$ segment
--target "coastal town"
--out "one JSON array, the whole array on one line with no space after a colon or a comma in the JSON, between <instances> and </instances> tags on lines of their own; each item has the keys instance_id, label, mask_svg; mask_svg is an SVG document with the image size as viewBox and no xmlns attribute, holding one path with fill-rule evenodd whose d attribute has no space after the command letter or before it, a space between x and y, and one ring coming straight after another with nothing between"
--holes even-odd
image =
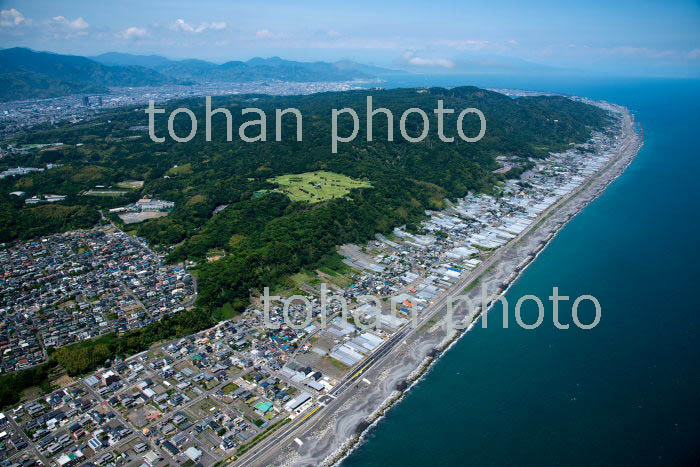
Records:
<instances>
[{"instance_id":1,"label":"coastal town","mask_svg":"<svg viewBox=\"0 0 700 467\"><path fill-rule=\"evenodd\" d=\"M62 387L0 413L0 466L54 465L59 467L78 465L148 466L259 462L254 457L282 439L301 449L308 440L292 433L330 405L355 383L371 387L377 383L366 376L366 369L380 361L409 334L443 325L435 317L448 293L472 278L471 274L540 223L548 210L586 184L588 179L612 162L625 143L621 117L606 133L594 133L589 141L532 163L519 178L500 183L491 195L475 194L448 203L442 211L429 211L417 232L397 227L391 235L378 235L365 245L344 245L338 249L344 265L340 271L317 271L315 276L301 277L294 289L271 291L281 299L268 308L273 326L266 325L264 301L255 299L245 312L199 333L161 343L127 359L116 358L89 376L67 379ZM192 307L196 296L196 281L185 265L168 265L143 242L109 225L20 242L0 251L2 372L10 372L46 361L48 350L110 332L123 333ZM362 296L375 296L382 307L376 324L371 306ZM324 326L321 296L325 290L332 296ZM136 204L115 212L124 215L149 212ZM507 170L523 162L502 157L496 160ZM296 294L306 299L284 305L282 299ZM312 321L306 326L289 326L305 321L310 304ZM617 115L619 109L598 101L598 105ZM348 314L340 313L342 301L348 303Z\"/></svg>"},{"instance_id":2,"label":"coastal town","mask_svg":"<svg viewBox=\"0 0 700 467\"><path fill-rule=\"evenodd\" d=\"M694 291L700 226L700 112L700 1L662 2L504 2L434 1L368 2L94 1L0 0L0 467L497 467L700 466L700 300Z\"/></svg>"},{"instance_id":3,"label":"coastal town","mask_svg":"<svg viewBox=\"0 0 700 467\"><path fill-rule=\"evenodd\" d=\"M262 82L230 82L184 85L171 85L128 87L113 87L107 95L70 95L52 98L4 102L0 102L0 140L6 139L39 124L49 124L54 125L64 122L75 123L92 120L107 111L127 106L145 105L150 100L160 103L171 100L202 96L214 96L263 93L271 95L286 95L307 94L330 91L339 91L362 88L359 82L303 82L299 83L274 80Z\"/></svg>"},{"instance_id":4,"label":"coastal town","mask_svg":"<svg viewBox=\"0 0 700 467\"><path fill-rule=\"evenodd\" d=\"M0 363L3 372L25 369L45 361L47 357L47 350L111 332L121 333L142 327L163 317L183 310L194 302L194 278L181 267L167 265L142 242L112 227L104 227L87 231L76 231L19 243L0 251L0 285L2 289L0 308L3 324L0 340Z\"/></svg>"}]
</instances>

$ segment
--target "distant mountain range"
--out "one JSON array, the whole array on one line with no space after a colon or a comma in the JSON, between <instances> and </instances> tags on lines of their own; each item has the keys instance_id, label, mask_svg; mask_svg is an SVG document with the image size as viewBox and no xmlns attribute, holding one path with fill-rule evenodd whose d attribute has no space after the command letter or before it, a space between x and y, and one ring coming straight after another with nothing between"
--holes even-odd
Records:
<instances>
[{"instance_id":1,"label":"distant mountain range","mask_svg":"<svg viewBox=\"0 0 700 467\"><path fill-rule=\"evenodd\" d=\"M149 68L173 79L197 82L240 82L266 80L274 80L301 82L338 81L345 81L357 79L371 79L380 76L403 72L346 61L331 63L319 61L315 62L302 62L286 60L278 57L264 58L255 57L247 61L230 61L220 64L195 59L181 60L172 60L156 55L136 55L111 52L90 58L100 63L111 66L140 66Z\"/></svg>"},{"instance_id":2,"label":"distant mountain range","mask_svg":"<svg viewBox=\"0 0 700 467\"><path fill-rule=\"evenodd\" d=\"M350 61L341 61L334 63L320 62L301 62L285 60L278 57L265 58L254 58L247 61L231 61L221 64L194 59L184 60L173 60L157 55L136 55L112 52L89 58L85 57L33 51L27 48L0 49L0 101L53 97L76 93L108 93L108 87L123 86L154 86L168 84L189 84L209 82L243 82L267 80L293 81L297 82L346 81L358 79L370 79L403 72L365 65Z\"/></svg>"},{"instance_id":3,"label":"distant mountain range","mask_svg":"<svg viewBox=\"0 0 700 467\"><path fill-rule=\"evenodd\" d=\"M85 57L33 51L25 48L0 49L0 100L4 101L21 99L51 97L75 93L90 93L107 92L108 86L137 86L171 84L177 80L165 76L155 70L140 66L107 66Z\"/></svg>"}]
</instances>

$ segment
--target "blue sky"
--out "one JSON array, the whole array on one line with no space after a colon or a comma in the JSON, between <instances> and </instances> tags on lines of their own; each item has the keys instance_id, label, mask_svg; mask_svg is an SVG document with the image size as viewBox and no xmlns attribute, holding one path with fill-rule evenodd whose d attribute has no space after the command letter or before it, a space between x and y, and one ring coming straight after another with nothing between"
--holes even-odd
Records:
<instances>
[{"instance_id":1,"label":"blue sky","mask_svg":"<svg viewBox=\"0 0 700 467\"><path fill-rule=\"evenodd\" d=\"M558 68L629 75L698 76L700 72L700 1L592 1L571 3L558 1L380 1L286 1L244 2L232 1L124 0L112 2L74 0L70 2L0 0L0 47L25 46L40 50L89 55L112 51L146 54L155 53L174 58L199 58L216 61L276 55L297 60L331 60L349 59L386 66L429 72L489 71L489 67L512 67L524 69L521 60Z\"/></svg>"}]
</instances>

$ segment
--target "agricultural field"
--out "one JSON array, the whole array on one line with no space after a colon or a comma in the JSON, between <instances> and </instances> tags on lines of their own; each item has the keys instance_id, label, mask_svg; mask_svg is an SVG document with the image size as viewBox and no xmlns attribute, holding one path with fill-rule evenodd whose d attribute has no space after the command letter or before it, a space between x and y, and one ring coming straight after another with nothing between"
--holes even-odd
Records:
<instances>
[{"instance_id":1,"label":"agricultural field","mask_svg":"<svg viewBox=\"0 0 700 467\"><path fill-rule=\"evenodd\" d=\"M371 188L372 186L368 181L356 180L341 174L325 171L316 171L297 174L292 174L284 175L268 179L268 182L279 185L274 191L285 194L293 201L301 201L313 203L321 202L337 198L345 197L352 189L359 188Z\"/></svg>"}]
</instances>

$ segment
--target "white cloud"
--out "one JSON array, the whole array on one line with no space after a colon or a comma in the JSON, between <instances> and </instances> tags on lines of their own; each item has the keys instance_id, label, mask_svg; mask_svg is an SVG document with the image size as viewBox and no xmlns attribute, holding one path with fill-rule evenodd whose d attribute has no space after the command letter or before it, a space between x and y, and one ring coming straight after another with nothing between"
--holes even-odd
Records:
<instances>
[{"instance_id":1,"label":"white cloud","mask_svg":"<svg viewBox=\"0 0 700 467\"><path fill-rule=\"evenodd\" d=\"M191 25L186 22L182 19L178 19L170 25L170 29L176 31L180 31L198 34L207 30L221 30L227 27L227 22L204 22L196 26Z\"/></svg>"},{"instance_id":2,"label":"white cloud","mask_svg":"<svg viewBox=\"0 0 700 467\"><path fill-rule=\"evenodd\" d=\"M132 26L116 34L116 36L123 39L128 40L135 38L141 38L147 36L147 30L144 28Z\"/></svg>"},{"instance_id":3,"label":"white cloud","mask_svg":"<svg viewBox=\"0 0 700 467\"><path fill-rule=\"evenodd\" d=\"M224 22L211 22L213 23L208 23L208 24L209 29L217 30L221 30L226 28L228 23ZM203 23L203 24L207 24L207 23Z\"/></svg>"},{"instance_id":4,"label":"white cloud","mask_svg":"<svg viewBox=\"0 0 700 467\"><path fill-rule=\"evenodd\" d=\"M255 36L256 38L261 39L281 39L286 37L283 33L275 33L267 29L262 29L257 31L256 30Z\"/></svg>"},{"instance_id":5,"label":"white cloud","mask_svg":"<svg viewBox=\"0 0 700 467\"><path fill-rule=\"evenodd\" d=\"M446 40L442 41L438 41L436 45L441 45L445 46L459 50L481 50L489 46L491 42L484 40Z\"/></svg>"},{"instance_id":6,"label":"white cloud","mask_svg":"<svg viewBox=\"0 0 700 467\"><path fill-rule=\"evenodd\" d=\"M408 64L416 66L433 66L449 68L453 68L456 64L454 62L448 59L440 58L433 59L418 57L413 57L408 60Z\"/></svg>"},{"instance_id":7,"label":"white cloud","mask_svg":"<svg viewBox=\"0 0 700 467\"><path fill-rule=\"evenodd\" d=\"M700 48L696 48L688 52L687 56L691 59L700 59Z\"/></svg>"},{"instance_id":8,"label":"white cloud","mask_svg":"<svg viewBox=\"0 0 700 467\"><path fill-rule=\"evenodd\" d=\"M0 27L11 27L18 26L23 23L28 23L27 19L17 10L14 8L10 9L0 11Z\"/></svg>"},{"instance_id":9,"label":"white cloud","mask_svg":"<svg viewBox=\"0 0 700 467\"><path fill-rule=\"evenodd\" d=\"M452 68L456 66L455 62L451 60L444 58L429 58L417 56L412 51L408 51L403 54L402 59L405 63L413 66L428 67L437 67Z\"/></svg>"},{"instance_id":10,"label":"white cloud","mask_svg":"<svg viewBox=\"0 0 700 467\"><path fill-rule=\"evenodd\" d=\"M57 24L64 25L73 30L81 30L85 29L89 27L89 23L86 22L82 17L78 17L78 18L72 21L68 20L65 16L57 16L51 19L52 22Z\"/></svg>"},{"instance_id":11,"label":"white cloud","mask_svg":"<svg viewBox=\"0 0 700 467\"><path fill-rule=\"evenodd\" d=\"M177 19L170 27L170 29L174 30L178 30L190 32L194 32L194 28L183 20L184 19Z\"/></svg>"}]
</instances>

